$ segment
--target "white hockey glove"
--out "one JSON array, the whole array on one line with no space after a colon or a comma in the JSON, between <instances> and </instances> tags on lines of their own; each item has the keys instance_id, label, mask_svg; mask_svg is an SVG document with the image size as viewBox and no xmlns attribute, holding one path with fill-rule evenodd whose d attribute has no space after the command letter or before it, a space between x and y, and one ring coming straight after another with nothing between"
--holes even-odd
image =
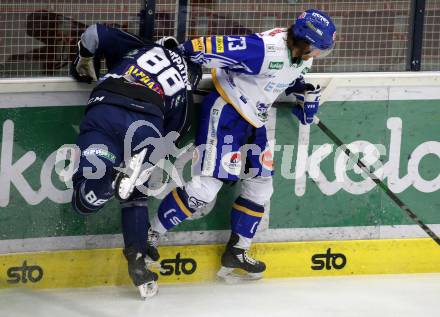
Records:
<instances>
[{"instance_id":1,"label":"white hockey glove","mask_svg":"<svg viewBox=\"0 0 440 317\"><path fill-rule=\"evenodd\" d=\"M76 70L80 76L85 77L90 77L93 81L97 81L97 78L93 63L94 63L94 58L92 57L83 57L79 56L79 60L76 66Z\"/></svg>"},{"instance_id":2,"label":"white hockey glove","mask_svg":"<svg viewBox=\"0 0 440 317\"><path fill-rule=\"evenodd\" d=\"M79 54L78 56L78 60L76 63L75 69L80 77L89 78L94 81L97 81L97 78L94 66L94 58L93 56L89 57L84 57ZM78 47L80 47L80 42L78 42Z\"/></svg>"}]
</instances>

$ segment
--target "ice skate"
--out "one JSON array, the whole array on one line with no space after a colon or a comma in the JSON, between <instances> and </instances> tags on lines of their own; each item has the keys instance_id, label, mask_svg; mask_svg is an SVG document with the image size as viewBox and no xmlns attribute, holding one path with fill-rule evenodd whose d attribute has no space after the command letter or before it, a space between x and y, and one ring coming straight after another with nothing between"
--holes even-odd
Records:
<instances>
[{"instance_id":1,"label":"ice skate","mask_svg":"<svg viewBox=\"0 0 440 317\"><path fill-rule=\"evenodd\" d=\"M140 293L141 298L145 300L154 296L158 291L158 286L157 282L158 278L158 275L147 268L147 263L144 256L140 253L135 250L135 249L131 247L123 250L123 252L128 262L128 273L134 284L138 289Z\"/></svg>"},{"instance_id":2,"label":"ice skate","mask_svg":"<svg viewBox=\"0 0 440 317\"><path fill-rule=\"evenodd\" d=\"M266 267L265 263L257 260L248 255L247 250L236 247L235 246L238 241L238 236L233 233L230 240L227 245L226 249L221 258L222 268L217 272L217 276L221 279L227 282L232 282L248 280L257 280L262 278L262 273L265 271Z\"/></svg>"},{"instance_id":3,"label":"ice skate","mask_svg":"<svg viewBox=\"0 0 440 317\"><path fill-rule=\"evenodd\" d=\"M157 248L159 239L160 237L160 233L156 231L154 231L151 227L148 229L147 242L147 253L145 258L145 262L146 262L148 267L152 267L161 270L163 269L158 261L160 257L160 255Z\"/></svg>"},{"instance_id":4,"label":"ice skate","mask_svg":"<svg viewBox=\"0 0 440 317\"><path fill-rule=\"evenodd\" d=\"M147 149L143 149L140 153L133 155L128 164L126 168L120 168L114 182L115 191L115 195L117 199L122 200L126 200L129 198L138 182L137 181L140 176L142 170L142 166L145 156L147 152Z\"/></svg>"}]
</instances>

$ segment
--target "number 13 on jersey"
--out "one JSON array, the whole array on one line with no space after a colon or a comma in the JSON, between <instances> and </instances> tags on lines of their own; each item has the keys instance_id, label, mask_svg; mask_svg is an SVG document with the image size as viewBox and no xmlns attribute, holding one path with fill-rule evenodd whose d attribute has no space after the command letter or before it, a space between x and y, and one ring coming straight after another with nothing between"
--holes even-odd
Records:
<instances>
[{"instance_id":1,"label":"number 13 on jersey","mask_svg":"<svg viewBox=\"0 0 440 317\"><path fill-rule=\"evenodd\" d=\"M242 50L246 49L246 38L241 36L242 37L234 37L228 36L227 38L226 36L228 43L228 50L231 51Z\"/></svg>"}]
</instances>

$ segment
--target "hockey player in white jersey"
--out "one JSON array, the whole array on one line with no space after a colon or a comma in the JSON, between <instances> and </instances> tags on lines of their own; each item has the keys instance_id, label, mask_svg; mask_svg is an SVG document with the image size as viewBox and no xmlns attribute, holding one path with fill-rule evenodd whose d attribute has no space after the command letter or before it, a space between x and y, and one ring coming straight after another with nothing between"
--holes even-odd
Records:
<instances>
[{"instance_id":1,"label":"hockey player in white jersey","mask_svg":"<svg viewBox=\"0 0 440 317\"><path fill-rule=\"evenodd\" d=\"M273 174L272 155L268 146L265 124L268 119L268 111L277 98L282 93L295 93L302 102L302 106L297 105L292 110L302 124L311 124L319 106L320 88L304 82L303 76L311 66L313 59L325 56L333 50L336 29L334 24L328 15L318 10L307 10L300 15L290 28L279 28L247 36L213 36L196 38L180 45L181 52L195 62L212 69L212 77L216 90L204 99L201 111L201 121L196 137L196 147L192 180L181 188L176 188L164 198L153 221L149 234L149 244L156 245L159 236L174 227L210 202L214 200L223 183L241 181L241 192L232 207L231 216L231 236L221 259L222 267L218 273L220 277L229 278L237 268L248 272L244 277L252 279L260 278L266 267L264 263L249 256L247 252L273 191L272 178Z\"/></svg>"}]
</instances>

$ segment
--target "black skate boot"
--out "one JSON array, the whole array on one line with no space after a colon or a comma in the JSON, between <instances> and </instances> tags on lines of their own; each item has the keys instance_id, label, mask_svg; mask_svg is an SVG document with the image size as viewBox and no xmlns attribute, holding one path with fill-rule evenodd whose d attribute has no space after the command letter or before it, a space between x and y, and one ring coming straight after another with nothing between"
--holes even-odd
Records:
<instances>
[{"instance_id":1,"label":"black skate boot","mask_svg":"<svg viewBox=\"0 0 440 317\"><path fill-rule=\"evenodd\" d=\"M217 276L227 281L244 280L257 280L262 278L262 272L264 272L266 268L266 264L253 258L248 255L247 250L235 247L239 240L238 234L232 233L231 237L221 258L222 268L217 272ZM240 274L233 271L236 269L240 269L246 272L245 274Z\"/></svg>"},{"instance_id":2,"label":"black skate boot","mask_svg":"<svg viewBox=\"0 0 440 317\"><path fill-rule=\"evenodd\" d=\"M154 231L151 227L148 229L147 240L147 255L153 262L157 262L159 260L160 256L160 255L157 248L160 236L160 232Z\"/></svg>"},{"instance_id":3,"label":"black skate boot","mask_svg":"<svg viewBox=\"0 0 440 317\"><path fill-rule=\"evenodd\" d=\"M133 282L138 288L142 299L146 300L148 298L153 297L157 293L158 289L157 281L159 276L155 273L147 269L147 266L145 261L145 257L134 248L133 247L125 248L123 252L128 262L128 271L129 275Z\"/></svg>"}]
</instances>

